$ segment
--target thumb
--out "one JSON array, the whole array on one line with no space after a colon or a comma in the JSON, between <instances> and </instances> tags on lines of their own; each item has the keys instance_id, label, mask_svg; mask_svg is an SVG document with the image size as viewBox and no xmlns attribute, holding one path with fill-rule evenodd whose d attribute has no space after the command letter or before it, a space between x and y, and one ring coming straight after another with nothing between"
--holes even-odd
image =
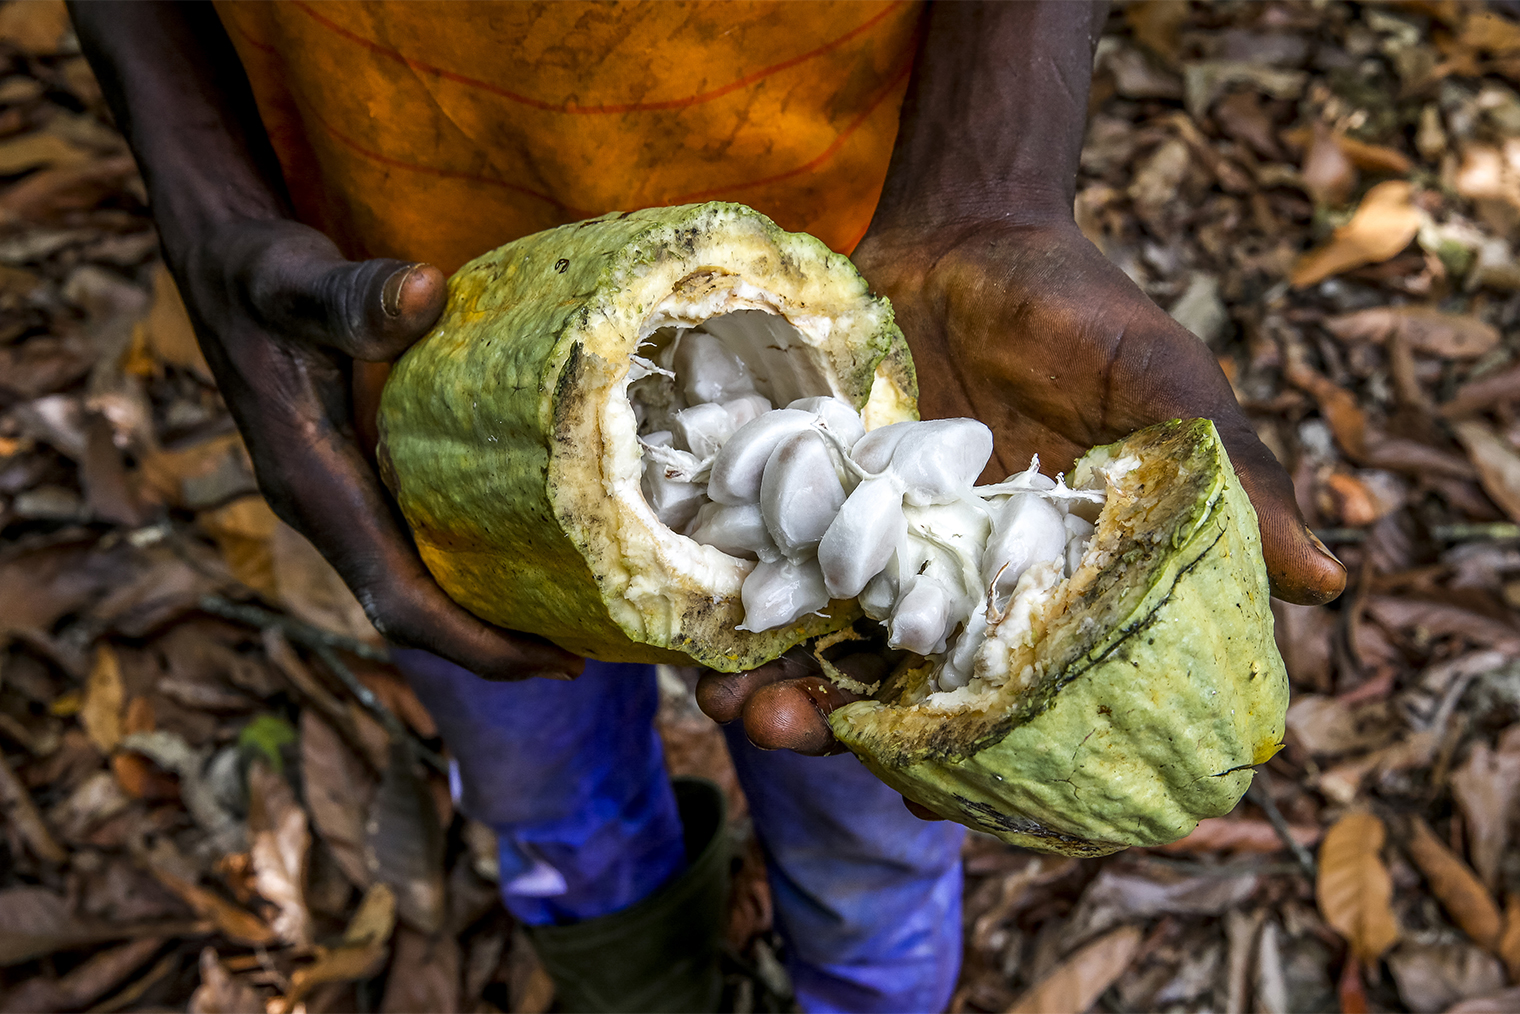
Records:
<instances>
[{"instance_id":1,"label":"thumb","mask_svg":"<svg viewBox=\"0 0 1520 1014\"><path fill-rule=\"evenodd\" d=\"M1220 424L1221 433L1243 487L1257 512L1271 592L1276 597L1298 604L1317 605L1331 601L1342 592L1347 578L1345 567L1308 528L1299 509L1291 480L1279 462L1243 420L1239 425Z\"/></svg>"},{"instance_id":2,"label":"thumb","mask_svg":"<svg viewBox=\"0 0 1520 1014\"><path fill-rule=\"evenodd\" d=\"M436 266L384 257L356 262L343 258L331 241L318 232L299 226L271 238L247 264L243 281L246 296L265 326L280 337L331 348L360 360L377 362L395 359L431 328L442 312L448 295L445 276Z\"/></svg>"}]
</instances>

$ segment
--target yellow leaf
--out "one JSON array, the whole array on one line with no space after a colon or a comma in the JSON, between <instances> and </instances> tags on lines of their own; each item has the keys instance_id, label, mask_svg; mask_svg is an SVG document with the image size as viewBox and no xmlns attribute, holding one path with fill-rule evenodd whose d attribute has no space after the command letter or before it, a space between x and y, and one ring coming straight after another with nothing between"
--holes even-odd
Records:
<instances>
[{"instance_id":1,"label":"yellow leaf","mask_svg":"<svg viewBox=\"0 0 1520 1014\"><path fill-rule=\"evenodd\" d=\"M295 971L291 976L291 991L277 1005L277 1011L290 1011L317 986L332 982L352 981L373 975L382 965L387 953L386 946L395 927L396 899L391 887L377 883L367 891L345 933L342 945L334 949L318 948L318 959L310 965Z\"/></svg>"},{"instance_id":2,"label":"yellow leaf","mask_svg":"<svg viewBox=\"0 0 1520 1014\"><path fill-rule=\"evenodd\" d=\"M1098 998L1127 968L1141 941L1141 932L1138 927L1126 926L1113 931L1082 947L1019 998L1008 1010L1008 1014L1040 1014L1057 1011L1079 1014L1089 1009Z\"/></svg>"},{"instance_id":3,"label":"yellow leaf","mask_svg":"<svg viewBox=\"0 0 1520 1014\"><path fill-rule=\"evenodd\" d=\"M62 0L30 0L30 2L10 3L0 9L0 38L12 43L18 48L32 55L46 55L58 52L64 38L70 29L68 13Z\"/></svg>"},{"instance_id":4,"label":"yellow leaf","mask_svg":"<svg viewBox=\"0 0 1520 1014\"><path fill-rule=\"evenodd\" d=\"M1520 27L1498 14L1486 11L1472 13L1459 33L1459 42L1475 49L1496 53L1508 53L1520 50Z\"/></svg>"},{"instance_id":5,"label":"yellow leaf","mask_svg":"<svg viewBox=\"0 0 1520 1014\"><path fill-rule=\"evenodd\" d=\"M262 496L254 495L240 498L213 510L200 512L196 523L215 540L223 558L234 577L273 603L279 600L270 540L280 523Z\"/></svg>"},{"instance_id":6,"label":"yellow leaf","mask_svg":"<svg viewBox=\"0 0 1520 1014\"><path fill-rule=\"evenodd\" d=\"M209 384L213 379L210 369L202 353L183 302L172 277L166 267L160 262L155 272L153 301L143 324L150 348L157 359L193 372Z\"/></svg>"},{"instance_id":7,"label":"yellow leaf","mask_svg":"<svg viewBox=\"0 0 1520 1014\"><path fill-rule=\"evenodd\" d=\"M1148 0L1148 2L1128 4L1123 14L1136 39L1170 64L1176 65L1179 55L1179 33L1189 16L1189 4L1184 0Z\"/></svg>"},{"instance_id":8,"label":"yellow leaf","mask_svg":"<svg viewBox=\"0 0 1520 1014\"><path fill-rule=\"evenodd\" d=\"M377 882L368 889L345 931L344 942L352 945L382 943L388 940L396 922L397 902L393 889L388 885Z\"/></svg>"},{"instance_id":9,"label":"yellow leaf","mask_svg":"<svg viewBox=\"0 0 1520 1014\"><path fill-rule=\"evenodd\" d=\"M50 714L56 717L65 718L78 714L82 706L83 696L78 689L68 691L53 701L48 708Z\"/></svg>"},{"instance_id":10,"label":"yellow leaf","mask_svg":"<svg viewBox=\"0 0 1520 1014\"><path fill-rule=\"evenodd\" d=\"M1379 184L1368 191L1351 220L1336 230L1328 243L1303 255L1296 264L1291 277L1292 286L1303 287L1315 284L1334 275L1363 265L1385 261L1400 253L1414 238L1423 219L1422 213L1412 205L1412 185L1401 181L1390 181Z\"/></svg>"},{"instance_id":11,"label":"yellow leaf","mask_svg":"<svg viewBox=\"0 0 1520 1014\"><path fill-rule=\"evenodd\" d=\"M11 176L42 167L77 165L91 160L90 154L62 138L52 134L34 132L0 142L0 175Z\"/></svg>"},{"instance_id":12,"label":"yellow leaf","mask_svg":"<svg viewBox=\"0 0 1520 1014\"><path fill-rule=\"evenodd\" d=\"M1410 857L1425 876L1434 894L1451 917L1473 941L1490 950L1497 948L1502 929L1502 920L1498 907L1471 869L1438 839L1422 818L1416 816L1411 819L1411 836L1408 847Z\"/></svg>"},{"instance_id":13,"label":"yellow leaf","mask_svg":"<svg viewBox=\"0 0 1520 1014\"><path fill-rule=\"evenodd\" d=\"M1320 847L1316 897L1323 919L1347 940L1362 963L1373 964L1399 938L1399 928L1390 904L1392 889L1391 878L1379 854L1386 839L1386 830L1381 820L1371 813L1353 812L1344 816L1329 829Z\"/></svg>"},{"instance_id":14,"label":"yellow leaf","mask_svg":"<svg viewBox=\"0 0 1520 1014\"><path fill-rule=\"evenodd\" d=\"M1498 943L1498 954L1505 964L1509 978L1512 983L1520 983L1520 893L1511 892L1507 897L1505 912L1504 927Z\"/></svg>"},{"instance_id":15,"label":"yellow leaf","mask_svg":"<svg viewBox=\"0 0 1520 1014\"><path fill-rule=\"evenodd\" d=\"M125 703L125 690L119 660L113 649L105 642L98 646L86 685L84 698L80 712L80 721L93 744L103 753L109 754L122 739L122 716Z\"/></svg>"}]
</instances>

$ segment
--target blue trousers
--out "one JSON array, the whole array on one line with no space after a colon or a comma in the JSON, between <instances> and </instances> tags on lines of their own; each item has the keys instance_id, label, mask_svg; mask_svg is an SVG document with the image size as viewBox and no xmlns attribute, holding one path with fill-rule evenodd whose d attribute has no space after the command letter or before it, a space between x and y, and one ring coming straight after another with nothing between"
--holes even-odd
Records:
<instances>
[{"instance_id":1,"label":"blue trousers","mask_svg":"<svg viewBox=\"0 0 1520 1014\"><path fill-rule=\"evenodd\" d=\"M423 651L397 650L394 657L435 719L456 762L462 811L494 827L500 839L502 895L512 915L529 924L567 923L608 914L643 900L681 872L685 862L679 818L653 722L659 697L653 667L589 662L575 682L492 683ZM758 750L734 727L727 741L767 862L778 928L784 939L798 1001L806 1011L940 1011L947 1005L960 966L962 827L921 821L907 812L898 796L848 754L822 758Z\"/></svg>"}]
</instances>

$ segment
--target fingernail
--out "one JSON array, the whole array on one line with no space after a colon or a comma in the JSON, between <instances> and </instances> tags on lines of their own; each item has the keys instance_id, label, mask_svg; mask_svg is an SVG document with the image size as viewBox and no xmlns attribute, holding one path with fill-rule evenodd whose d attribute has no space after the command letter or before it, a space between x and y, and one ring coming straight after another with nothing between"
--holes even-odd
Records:
<instances>
[{"instance_id":1,"label":"fingernail","mask_svg":"<svg viewBox=\"0 0 1520 1014\"><path fill-rule=\"evenodd\" d=\"M1344 570L1346 565L1331 551L1313 531L1306 526L1305 531L1309 539L1316 549L1323 555L1334 562Z\"/></svg>"},{"instance_id":2,"label":"fingernail","mask_svg":"<svg viewBox=\"0 0 1520 1014\"><path fill-rule=\"evenodd\" d=\"M382 292L382 310L389 317L399 317L401 295L405 284L409 277L421 266L417 264L411 264L397 270L387 279Z\"/></svg>"},{"instance_id":3,"label":"fingernail","mask_svg":"<svg viewBox=\"0 0 1520 1014\"><path fill-rule=\"evenodd\" d=\"M531 674L532 677L563 681L573 681L577 677L567 672L556 670L540 670Z\"/></svg>"}]
</instances>

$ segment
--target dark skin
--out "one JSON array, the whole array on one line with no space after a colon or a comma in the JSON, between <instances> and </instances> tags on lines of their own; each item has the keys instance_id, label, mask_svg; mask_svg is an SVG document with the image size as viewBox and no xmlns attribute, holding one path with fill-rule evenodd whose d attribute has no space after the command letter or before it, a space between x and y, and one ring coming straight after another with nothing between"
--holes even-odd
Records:
<instances>
[{"instance_id":1,"label":"dark skin","mask_svg":"<svg viewBox=\"0 0 1520 1014\"><path fill-rule=\"evenodd\" d=\"M1255 435L1207 347L1172 321L1079 233L1072 219L1075 176L1085 120L1092 50L1105 15L1104 6L1073 3L952 3L931 6L886 183L874 220L852 258L874 289L890 298L916 359L925 417L972 416L993 427L996 477L1022 468L1035 451L1049 469L1066 467L1080 451L1167 418L1205 416L1215 420L1259 516L1273 594L1300 603L1325 603L1341 591L1346 572L1304 528L1288 477ZM353 430L349 379L353 361L390 361L425 333L443 309L444 277L435 267L392 260L346 261L326 237L294 221L276 162L233 49L210 6L96 2L71 6L78 34L143 169L166 254L219 385L251 451L262 490L278 514L310 539L344 577L380 631L395 642L426 648L492 680L575 675L581 660L535 638L487 625L452 603L427 574ZM815 676L804 655L797 654L746 674L705 677L698 691L702 708L719 721L741 720L759 746L825 754L837 749L823 716L851 698ZM846 664L863 672L882 662L862 657Z\"/></svg>"}]
</instances>

